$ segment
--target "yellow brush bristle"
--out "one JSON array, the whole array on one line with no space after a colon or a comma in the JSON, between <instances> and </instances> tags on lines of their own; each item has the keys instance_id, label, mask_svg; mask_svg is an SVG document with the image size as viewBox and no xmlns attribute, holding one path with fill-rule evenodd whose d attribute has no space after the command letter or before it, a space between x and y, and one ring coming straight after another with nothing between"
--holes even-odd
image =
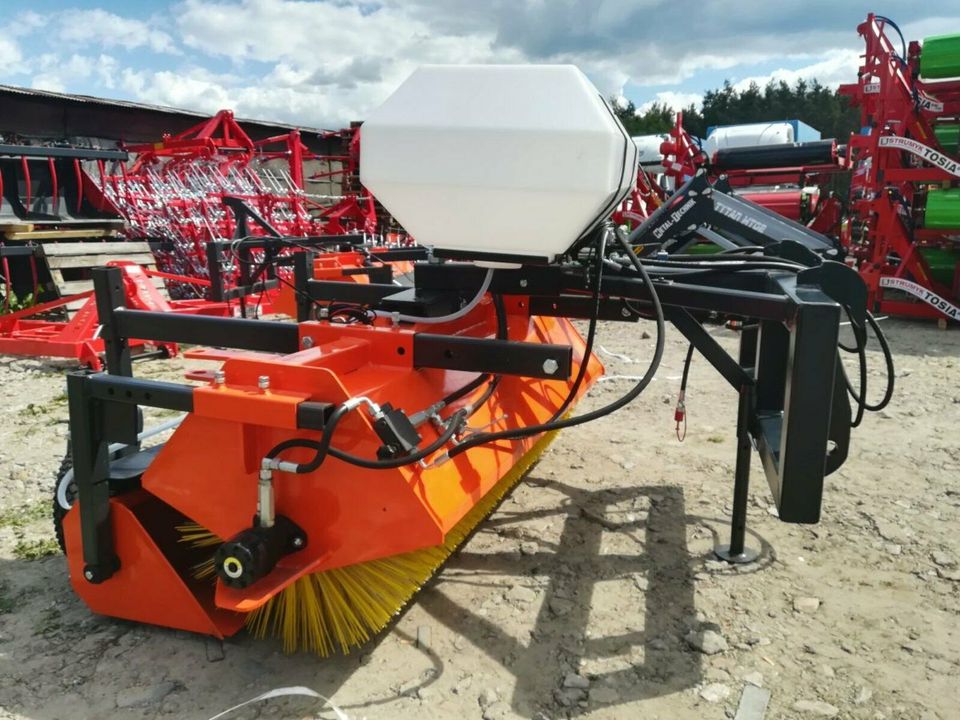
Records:
<instances>
[{"instance_id":1,"label":"yellow brush bristle","mask_svg":"<svg viewBox=\"0 0 960 720\"><path fill-rule=\"evenodd\" d=\"M180 536L179 543L187 543L193 548L198 549L215 548L221 544L223 540L199 524L192 522L185 522L175 526ZM215 572L214 560L212 555L191 566L191 575L197 579L212 578Z\"/></svg>"},{"instance_id":2,"label":"yellow brush bristle","mask_svg":"<svg viewBox=\"0 0 960 720\"><path fill-rule=\"evenodd\" d=\"M338 650L345 654L367 642L385 628L480 523L533 466L557 433L551 432L544 435L531 449L447 534L443 544L389 557L320 572L300 578L247 617L247 628L256 638L281 637L284 651L310 650L324 657ZM182 542L189 542L195 547L214 547L223 541L194 522L178 526ZM193 567L195 577L211 577L214 571L212 558Z\"/></svg>"}]
</instances>

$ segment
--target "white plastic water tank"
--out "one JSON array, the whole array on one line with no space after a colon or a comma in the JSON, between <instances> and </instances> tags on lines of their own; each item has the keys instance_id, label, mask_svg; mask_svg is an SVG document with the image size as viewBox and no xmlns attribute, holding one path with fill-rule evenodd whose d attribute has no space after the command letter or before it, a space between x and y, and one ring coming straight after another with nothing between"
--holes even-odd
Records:
<instances>
[{"instance_id":1,"label":"white plastic water tank","mask_svg":"<svg viewBox=\"0 0 960 720\"><path fill-rule=\"evenodd\" d=\"M639 164L646 170L653 173L660 173L664 172L663 162L663 155L660 150L660 147L663 142L669 139L669 135L665 134L649 134L651 135L635 136L632 139L637 147Z\"/></svg>"},{"instance_id":2,"label":"white plastic water tank","mask_svg":"<svg viewBox=\"0 0 960 720\"><path fill-rule=\"evenodd\" d=\"M362 125L360 180L420 244L483 259L508 261L519 256L552 259L568 249L617 206L636 180L636 147L595 87L575 66L423 66L412 74Z\"/></svg>"},{"instance_id":3,"label":"white plastic water tank","mask_svg":"<svg viewBox=\"0 0 960 720\"><path fill-rule=\"evenodd\" d=\"M795 142L795 132L793 124L789 122L769 122L720 127L714 129L703 143L703 149L710 158L719 149L791 143Z\"/></svg>"}]
</instances>

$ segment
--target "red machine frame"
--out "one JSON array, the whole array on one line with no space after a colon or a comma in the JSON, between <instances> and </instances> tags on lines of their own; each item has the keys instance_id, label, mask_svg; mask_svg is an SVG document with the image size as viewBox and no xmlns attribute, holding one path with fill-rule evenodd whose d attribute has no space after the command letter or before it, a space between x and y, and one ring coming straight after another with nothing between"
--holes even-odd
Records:
<instances>
[{"instance_id":1,"label":"red machine frame","mask_svg":"<svg viewBox=\"0 0 960 720\"><path fill-rule=\"evenodd\" d=\"M613 222L618 225L628 226L631 230L642 224L649 216L654 211L663 204L667 196L666 192L638 165L636 183L628 195L612 215Z\"/></svg>"},{"instance_id":2,"label":"red machine frame","mask_svg":"<svg viewBox=\"0 0 960 720\"><path fill-rule=\"evenodd\" d=\"M0 316L0 353L30 357L39 356L68 358L97 371L103 369L104 342L98 335L99 322L96 303L92 290L64 297ZM128 306L147 311L227 317L233 314L229 303L215 303L204 300L166 300L149 280L150 276L165 275L148 270L131 261L110 261L107 266L121 268L124 293ZM86 300L68 321L57 321L40 317L80 300ZM158 343L154 346L168 356L174 356L179 352L176 343ZM149 349L144 341L133 340L130 345L136 353ZM203 280L181 277L175 277L180 281L203 283Z\"/></svg>"},{"instance_id":3,"label":"red machine frame","mask_svg":"<svg viewBox=\"0 0 960 720\"><path fill-rule=\"evenodd\" d=\"M234 313L231 303L201 301L210 285L207 251L209 242L243 236L329 237L356 233L353 243L378 231L376 201L357 182L359 163L359 127L324 134L343 143L343 154L322 156L309 152L297 130L254 142L227 111L222 111L210 119L176 135L165 135L159 143L134 145L125 149L137 157L128 165L125 153L95 155L85 169L76 159L78 204L86 202L97 212L126 220L128 237L151 240L161 273L126 263L111 263L123 266L128 304L143 309L225 316ZM11 312L12 286L8 252L4 252L0 269L5 286L3 312L0 316L0 352L16 355L64 357L100 370L103 344L98 337L97 309L89 293L74 294ZM335 197L309 195L305 183L339 177L342 195ZM166 279L178 300L166 301L146 279L151 276ZM268 312L278 294L275 288L258 290L257 307ZM240 276L236 263L228 263L217 278L232 288ZM35 298L39 281L36 252L21 252L30 264ZM363 264L365 258L360 252L337 253L343 263ZM307 178L305 161L327 162L326 167ZM51 157L53 207L61 200ZM26 158L23 162L29 207L31 187ZM60 318L85 298L87 302L66 320ZM160 348L168 354L176 353L176 346ZM390 235L394 244L404 241L399 235ZM243 217L232 207L243 205ZM362 283L363 276L348 278Z\"/></svg>"},{"instance_id":4,"label":"red machine frame","mask_svg":"<svg viewBox=\"0 0 960 720\"><path fill-rule=\"evenodd\" d=\"M935 279L921 249L955 244L944 231L917 227L929 185L960 186L960 159L951 156L938 143L933 127L934 119L960 116L960 80L925 82L919 78L920 44L911 41L905 58L901 58L885 32L891 21L871 13L857 29L867 44L857 83L841 85L839 90L861 109L862 134L852 135L847 147L848 164L855 170L852 174L850 212L852 224L843 239L867 284L870 305L880 312L915 317L960 319L960 268L955 269L951 288ZM921 302L898 299L887 294L890 289L911 294Z\"/></svg>"}]
</instances>

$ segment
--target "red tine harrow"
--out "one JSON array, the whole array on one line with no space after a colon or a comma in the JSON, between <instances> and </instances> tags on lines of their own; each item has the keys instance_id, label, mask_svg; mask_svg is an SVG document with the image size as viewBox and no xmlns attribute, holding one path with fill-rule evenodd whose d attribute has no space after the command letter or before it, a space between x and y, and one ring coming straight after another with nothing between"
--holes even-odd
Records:
<instances>
[{"instance_id":1,"label":"red tine harrow","mask_svg":"<svg viewBox=\"0 0 960 720\"><path fill-rule=\"evenodd\" d=\"M359 147L358 129L333 134L343 138L347 147L341 156L317 156L304 147L298 130L254 142L235 121L231 112L223 110L207 121L177 135L165 136L160 143L129 146L138 159L128 168L123 164L110 173L101 165L101 186L105 196L128 222L130 238L165 241L167 249L157 252L159 268L172 273L194 277L206 277L206 242L236 238L238 231L237 219L224 202L224 198L239 198L281 235L299 237L356 233L373 235L379 230L374 200L353 181L356 175ZM308 192L308 182L341 188L340 194L321 194ZM309 177L304 170L308 163L322 169ZM248 228L253 235L268 234L258 225Z\"/></svg>"}]
</instances>

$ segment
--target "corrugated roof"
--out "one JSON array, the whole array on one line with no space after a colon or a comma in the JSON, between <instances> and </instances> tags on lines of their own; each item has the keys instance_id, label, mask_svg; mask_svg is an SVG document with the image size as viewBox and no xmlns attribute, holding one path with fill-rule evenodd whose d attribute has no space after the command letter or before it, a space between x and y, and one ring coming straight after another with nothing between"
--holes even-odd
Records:
<instances>
[{"instance_id":1,"label":"corrugated roof","mask_svg":"<svg viewBox=\"0 0 960 720\"><path fill-rule=\"evenodd\" d=\"M45 98L58 101L107 107L121 108L194 117L199 121L210 117L213 113L204 113L196 111L168 106L150 104L78 94L73 94L0 84L0 96L4 93L41 98ZM290 130L298 129L302 131L319 133L328 132L323 129L259 119L235 118L240 124L251 124L281 129Z\"/></svg>"},{"instance_id":2,"label":"corrugated roof","mask_svg":"<svg viewBox=\"0 0 960 720\"><path fill-rule=\"evenodd\" d=\"M99 146L107 147L117 142L130 143L156 142L165 134L176 134L187 130L212 116L191 110L134 102L4 85L0 85L0 134L9 142L37 141L46 142L92 142ZM338 134L315 128L307 128L286 123L236 118L244 131L255 141L284 134L294 129L300 130L302 140L309 150L323 156L343 153L342 140Z\"/></svg>"}]
</instances>

